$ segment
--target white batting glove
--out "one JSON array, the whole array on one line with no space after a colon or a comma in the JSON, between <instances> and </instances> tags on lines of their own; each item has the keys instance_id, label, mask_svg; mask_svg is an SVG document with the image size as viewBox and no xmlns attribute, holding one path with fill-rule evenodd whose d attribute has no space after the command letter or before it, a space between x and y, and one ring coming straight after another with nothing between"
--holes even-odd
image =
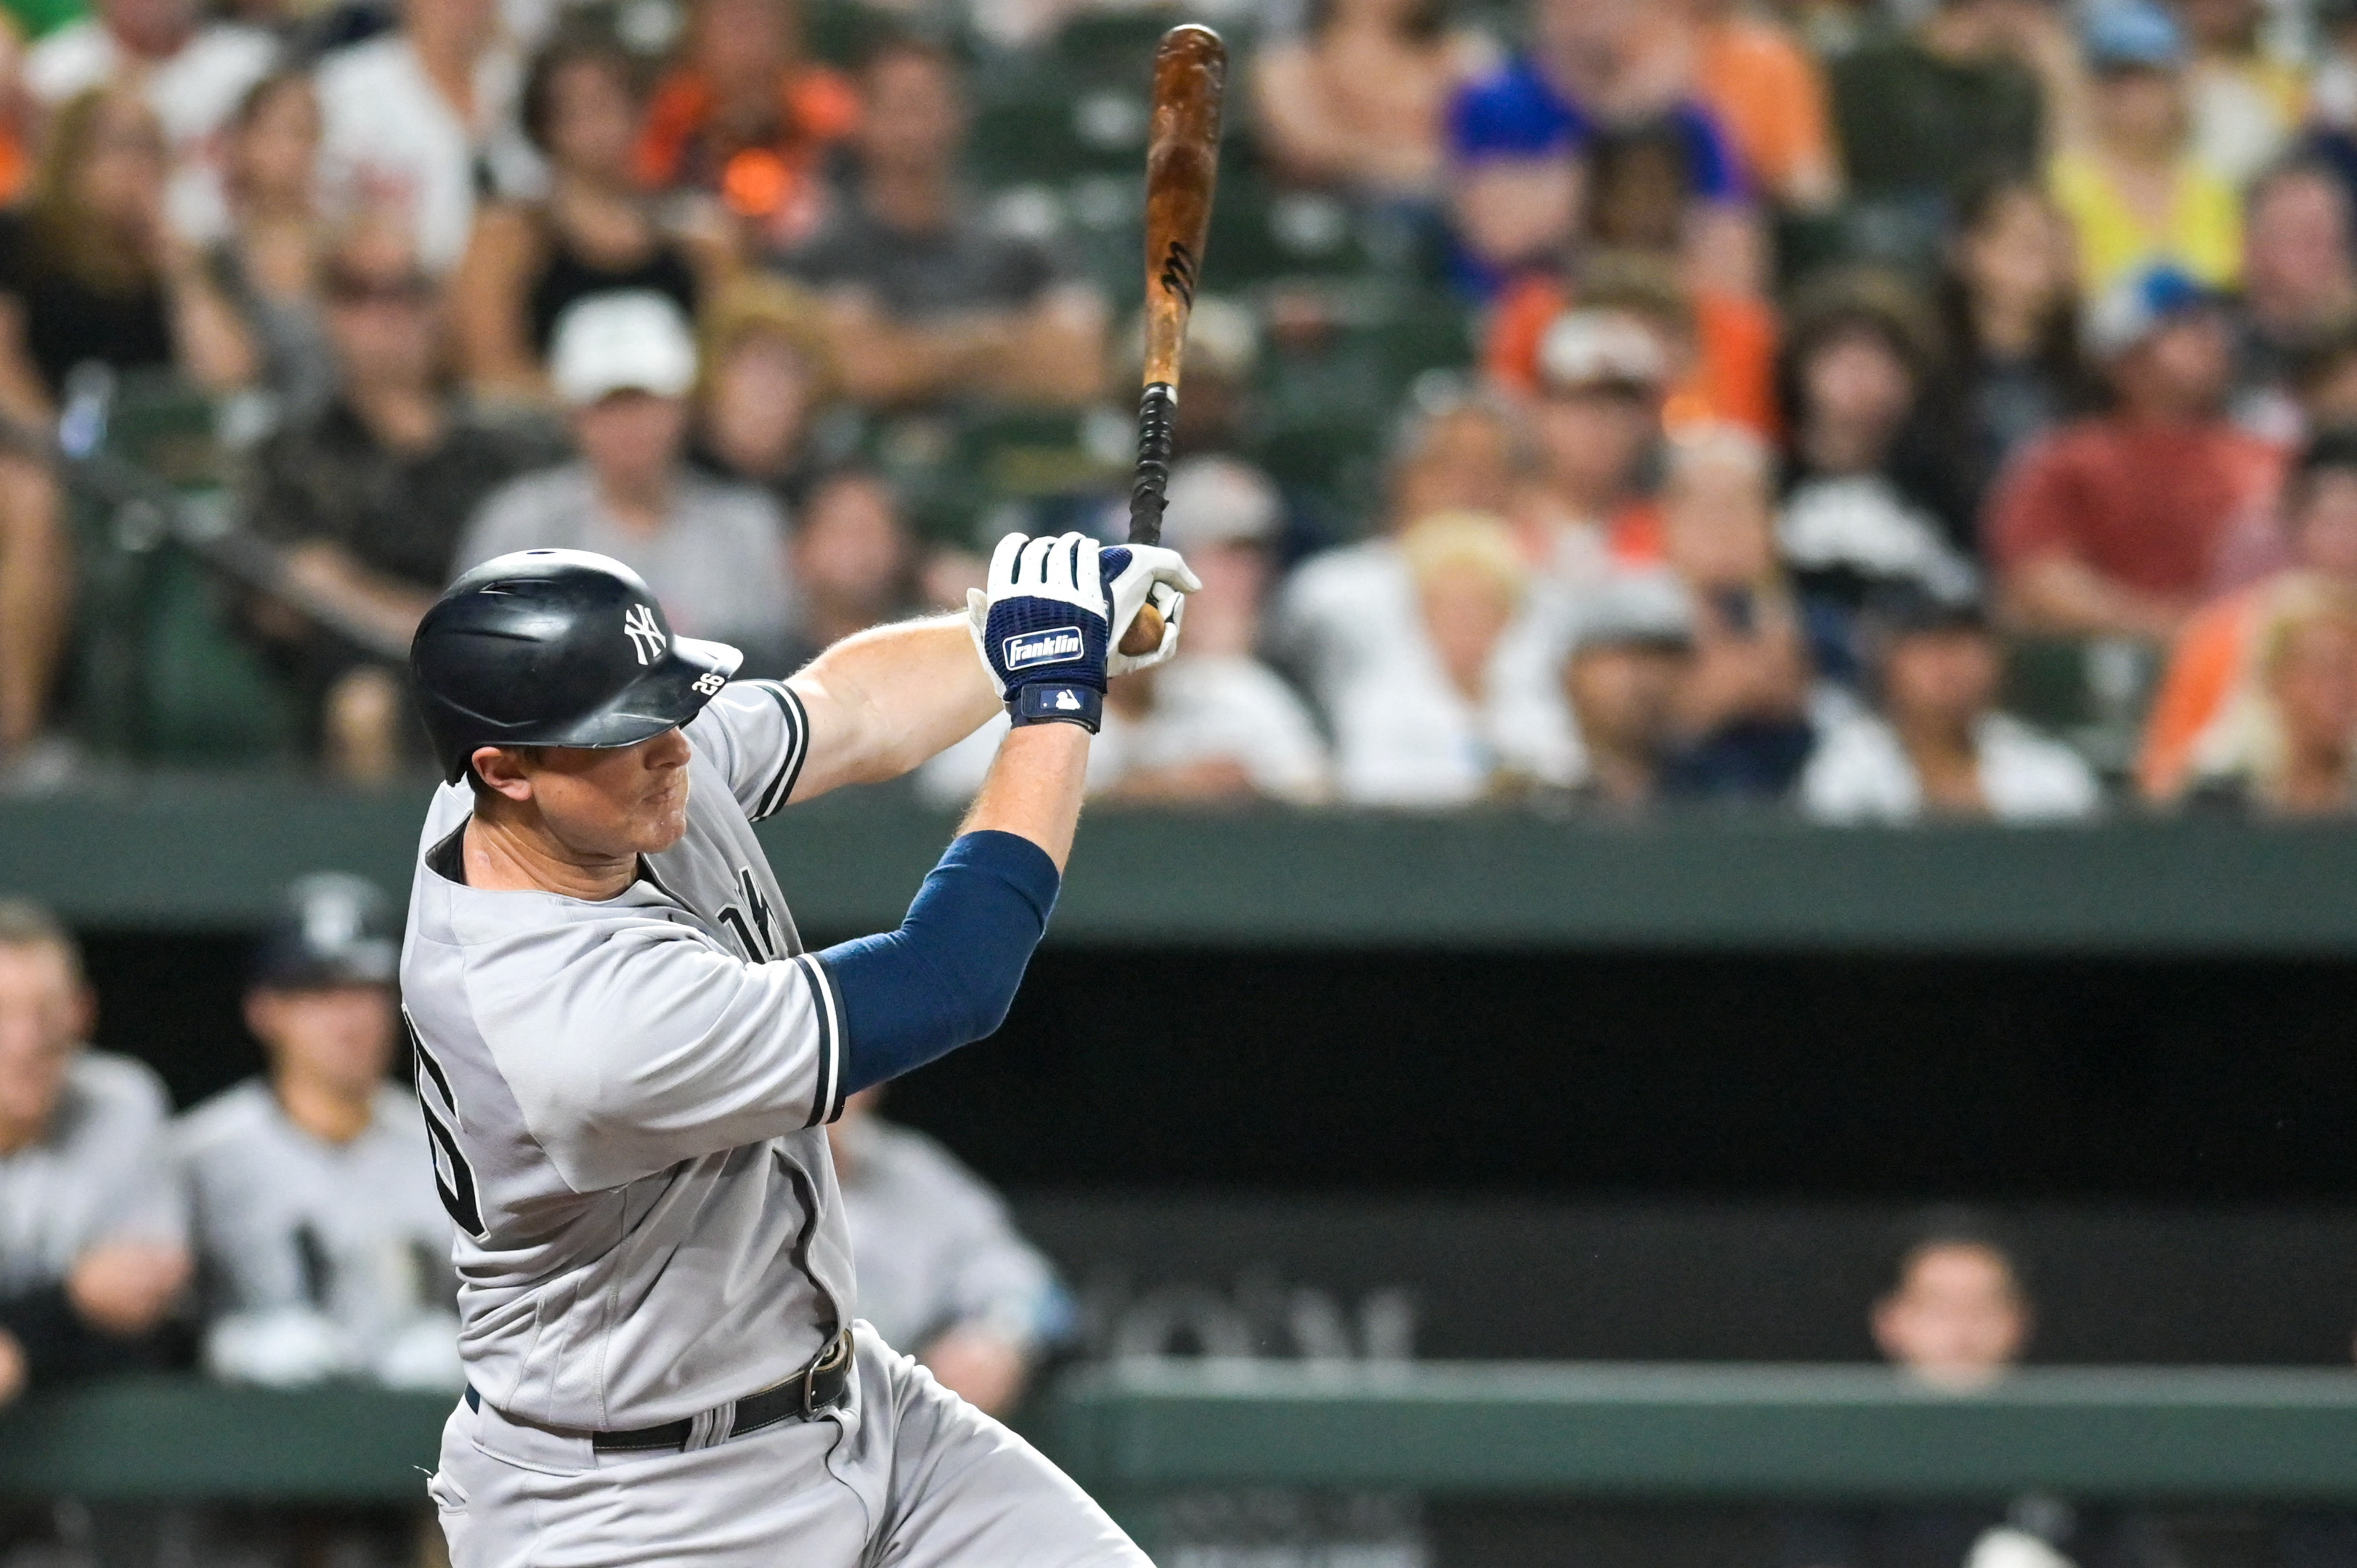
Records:
<instances>
[{"instance_id":1,"label":"white batting glove","mask_svg":"<svg viewBox=\"0 0 2357 1568\"><path fill-rule=\"evenodd\" d=\"M1111 644L1107 662L1108 675L1120 675L1161 663L1176 654L1186 595L1199 590L1202 584L1176 551L1158 546L1118 545L1103 549L1100 557L1104 589L1111 603ZM1143 606L1150 602L1165 617L1165 630L1160 643L1146 654L1133 656L1121 653L1118 644Z\"/></svg>"}]
</instances>

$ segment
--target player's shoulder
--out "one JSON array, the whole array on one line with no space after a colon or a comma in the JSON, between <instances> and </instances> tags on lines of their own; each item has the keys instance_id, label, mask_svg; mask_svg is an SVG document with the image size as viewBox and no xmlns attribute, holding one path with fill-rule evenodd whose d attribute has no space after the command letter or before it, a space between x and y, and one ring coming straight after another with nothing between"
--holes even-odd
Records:
<instances>
[{"instance_id":1,"label":"player's shoulder","mask_svg":"<svg viewBox=\"0 0 2357 1568\"><path fill-rule=\"evenodd\" d=\"M169 1112L169 1098L160 1077L146 1064L130 1057L96 1049L85 1049L76 1058L69 1070L70 1090L95 1113L109 1117L161 1123Z\"/></svg>"},{"instance_id":2,"label":"player's shoulder","mask_svg":"<svg viewBox=\"0 0 2357 1568\"><path fill-rule=\"evenodd\" d=\"M871 1116L864 1128L863 1159L882 1179L882 1184L903 1198L941 1211L978 1207L998 1209L998 1197L981 1177L932 1136L899 1123Z\"/></svg>"},{"instance_id":3,"label":"player's shoulder","mask_svg":"<svg viewBox=\"0 0 2357 1568\"><path fill-rule=\"evenodd\" d=\"M274 1108L266 1083L259 1077L249 1079L219 1092L178 1116L172 1126L175 1147L184 1158L201 1160L224 1150L248 1145L266 1134Z\"/></svg>"}]
</instances>

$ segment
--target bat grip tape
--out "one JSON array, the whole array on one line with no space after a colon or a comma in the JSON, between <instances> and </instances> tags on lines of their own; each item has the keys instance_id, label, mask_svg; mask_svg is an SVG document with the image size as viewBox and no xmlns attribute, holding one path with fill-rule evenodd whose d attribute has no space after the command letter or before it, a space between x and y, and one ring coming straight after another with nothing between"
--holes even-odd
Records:
<instances>
[{"instance_id":1,"label":"bat grip tape","mask_svg":"<svg viewBox=\"0 0 2357 1568\"><path fill-rule=\"evenodd\" d=\"M1138 455L1131 498L1128 541L1133 543L1157 544L1160 537L1172 450L1177 403L1177 389L1169 382L1155 381L1146 385L1140 405Z\"/></svg>"}]
</instances>

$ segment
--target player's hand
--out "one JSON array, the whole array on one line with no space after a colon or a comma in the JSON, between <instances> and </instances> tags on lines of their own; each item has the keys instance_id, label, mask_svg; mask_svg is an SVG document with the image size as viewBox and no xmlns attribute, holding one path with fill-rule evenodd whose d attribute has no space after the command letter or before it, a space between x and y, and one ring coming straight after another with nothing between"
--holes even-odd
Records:
<instances>
[{"instance_id":1,"label":"player's hand","mask_svg":"<svg viewBox=\"0 0 2357 1568\"><path fill-rule=\"evenodd\" d=\"M88 1323L106 1333L125 1336L146 1332L162 1320L188 1280L191 1270L188 1252L177 1245L141 1240L121 1240L102 1243L81 1253L69 1272L65 1287L73 1308Z\"/></svg>"},{"instance_id":2,"label":"player's hand","mask_svg":"<svg viewBox=\"0 0 2357 1568\"><path fill-rule=\"evenodd\" d=\"M1124 545L1104 548L1100 554L1101 573L1111 605L1111 647L1107 665L1108 675L1121 675L1157 664L1173 656L1177 650L1185 595L1199 590L1202 585L1177 552L1158 546ZM1164 636L1154 650L1141 656L1121 653L1119 644L1142 607L1151 602L1165 619Z\"/></svg>"},{"instance_id":3,"label":"player's hand","mask_svg":"<svg viewBox=\"0 0 2357 1568\"><path fill-rule=\"evenodd\" d=\"M1055 538L1030 538L1013 532L1002 539L993 555L985 588L968 593L968 626L983 660L1017 725L1064 719L1094 730L1102 706L1109 647L1109 604L1101 580L1097 542L1073 532Z\"/></svg>"}]
</instances>

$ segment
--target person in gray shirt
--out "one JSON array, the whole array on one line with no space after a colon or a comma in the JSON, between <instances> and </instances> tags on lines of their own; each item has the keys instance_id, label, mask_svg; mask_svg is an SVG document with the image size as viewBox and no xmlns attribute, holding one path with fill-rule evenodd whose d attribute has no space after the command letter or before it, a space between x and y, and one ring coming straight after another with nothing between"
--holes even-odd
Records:
<instances>
[{"instance_id":1,"label":"person in gray shirt","mask_svg":"<svg viewBox=\"0 0 2357 1568\"><path fill-rule=\"evenodd\" d=\"M155 1073L135 1060L84 1047L94 1011L74 939L46 910L22 900L0 900L0 1404L32 1387L145 1363L189 1273L184 1219L162 1153L167 1096Z\"/></svg>"},{"instance_id":2,"label":"person in gray shirt","mask_svg":"<svg viewBox=\"0 0 2357 1568\"><path fill-rule=\"evenodd\" d=\"M414 1096L387 1079L400 1027L393 992L400 932L385 894L362 878L328 872L297 880L257 951L244 1015L269 1058L268 1075L235 1085L186 1114L173 1131L199 1262L206 1366L224 1379L285 1386L353 1375L400 1387L456 1392L463 1381L457 1353L456 1278L447 1262L453 1230L432 1182L425 1126Z\"/></svg>"},{"instance_id":3,"label":"person in gray shirt","mask_svg":"<svg viewBox=\"0 0 2357 1568\"><path fill-rule=\"evenodd\" d=\"M580 549L622 561L648 582L670 621L683 635L727 642L746 652L748 673L780 675L791 631L785 517L775 499L759 488L711 478L686 466L687 395L697 377L697 356L689 324L672 299L651 291L626 291L587 295L559 317L550 352L550 381L569 412L580 460L517 478L486 499L462 540L454 569L461 572L495 557L534 547Z\"/></svg>"},{"instance_id":4,"label":"person in gray shirt","mask_svg":"<svg viewBox=\"0 0 2357 1568\"><path fill-rule=\"evenodd\" d=\"M828 1132L858 1276L860 1310L888 1343L906 1348L943 1386L988 1413L1003 1414L1018 1402L1037 1355L1069 1322L1071 1305L1047 1260L1020 1235L998 1196L931 1137L874 1115L880 1086L852 1094Z\"/></svg>"}]
</instances>

